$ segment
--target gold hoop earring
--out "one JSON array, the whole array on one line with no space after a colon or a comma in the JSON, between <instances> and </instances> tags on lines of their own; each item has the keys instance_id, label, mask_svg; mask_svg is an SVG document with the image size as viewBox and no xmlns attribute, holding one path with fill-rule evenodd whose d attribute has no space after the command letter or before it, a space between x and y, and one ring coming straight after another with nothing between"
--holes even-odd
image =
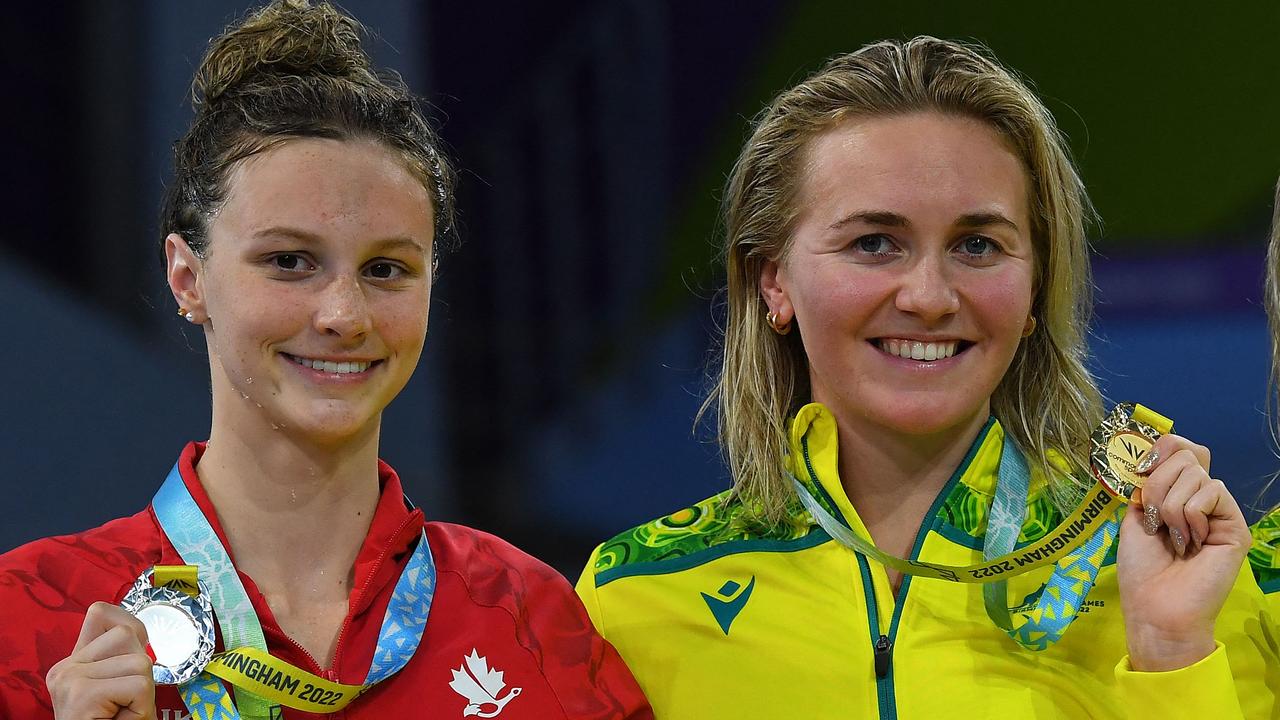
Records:
<instances>
[{"instance_id":1,"label":"gold hoop earring","mask_svg":"<svg viewBox=\"0 0 1280 720\"><path fill-rule=\"evenodd\" d=\"M771 311L766 314L766 320L772 329L779 335L784 336L790 333L792 328L790 320L784 323L779 323L779 313Z\"/></svg>"},{"instance_id":2,"label":"gold hoop earring","mask_svg":"<svg viewBox=\"0 0 1280 720\"><path fill-rule=\"evenodd\" d=\"M1034 316L1030 316L1025 326L1022 335L1023 338L1028 338L1033 334L1037 326L1037 321Z\"/></svg>"}]
</instances>

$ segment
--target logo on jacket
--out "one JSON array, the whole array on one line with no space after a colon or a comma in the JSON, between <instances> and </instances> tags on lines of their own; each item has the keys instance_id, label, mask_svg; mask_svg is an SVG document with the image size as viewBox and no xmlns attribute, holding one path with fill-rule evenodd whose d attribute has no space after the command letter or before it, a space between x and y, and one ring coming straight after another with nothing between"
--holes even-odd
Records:
<instances>
[{"instance_id":1,"label":"logo on jacket","mask_svg":"<svg viewBox=\"0 0 1280 720\"><path fill-rule=\"evenodd\" d=\"M474 647L470 654L464 657L464 661L459 668L452 670L453 679L448 686L468 701L462 713L462 717L473 716L484 718L492 718L498 716L505 706L522 692L522 688L512 688L499 698L506 684L503 678L504 673L489 668L486 658L479 655Z\"/></svg>"},{"instance_id":2,"label":"logo on jacket","mask_svg":"<svg viewBox=\"0 0 1280 720\"><path fill-rule=\"evenodd\" d=\"M744 589L739 583L732 580L727 581L717 592L715 596L704 593L700 593L723 632L728 636L732 624L747 602L753 590L756 579L753 575Z\"/></svg>"}]
</instances>

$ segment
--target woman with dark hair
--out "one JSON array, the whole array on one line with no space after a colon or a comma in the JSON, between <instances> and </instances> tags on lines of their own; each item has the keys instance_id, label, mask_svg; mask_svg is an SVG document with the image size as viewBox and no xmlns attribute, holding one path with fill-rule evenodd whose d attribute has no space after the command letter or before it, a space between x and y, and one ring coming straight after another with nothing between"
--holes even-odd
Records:
<instances>
[{"instance_id":1,"label":"woman with dark hair","mask_svg":"<svg viewBox=\"0 0 1280 720\"><path fill-rule=\"evenodd\" d=\"M1210 476L1208 450L1170 432L1172 422L1147 408L1125 404L1108 415L1085 363L1090 287L1085 229L1089 202L1052 116L1024 83L979 48L922 36L906 42L880 42L842 56L778 96L758 117L729 179L724 201L727 314L718 384L704 409L718 411L718 433L735 482L732 490L605 541L594 553L577 587L600 631L621 652L661 718L713 717L1273 717L1280 680L1274 625L1258 587L1241 567L1250 539L1241 511L1223 484Z\"/></svg>"},{"instance_id":2,"label":"woman with dark hair","mask_svg":"<svg viewBox=\"0 0 1280 720\"><path fill-rule=\"evenodd\" d=\"M652 713L616 653L595 632L572 589L555 571L486 533L425 519L405 498L395 471L378 459L381 415L415 370L425 339L434 269L452 221L453 176L414 100L399 80L376 75L360 45L360 24L329 5L279 0L216 37L195 77L196 119L176 148L176 170L162 216L168 283L183 319L203 328L213 389L210 440L187 445L148 509L78 535L40 540L0 557L0 718L245 718L362 717L648 718Z\"/></svg>"}]
</instances>

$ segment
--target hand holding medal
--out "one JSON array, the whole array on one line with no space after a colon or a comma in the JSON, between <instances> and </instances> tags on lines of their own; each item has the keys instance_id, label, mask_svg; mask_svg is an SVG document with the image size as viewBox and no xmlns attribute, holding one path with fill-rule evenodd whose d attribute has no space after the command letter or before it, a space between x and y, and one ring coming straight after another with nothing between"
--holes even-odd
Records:
<instances>
[{"instance_id":1,"label":"hand holding medal","mask_svg":"<svg viewBox=\"0 0 1280 720\"><path fill-rule=\"evenodd\" d=\"M69 719L111 717L130 720L156 718L152 659L147 652L147 633L142 623L122 608L105 602L92 604L88 610L73 652L50 669L46 682L56 710L56 717Z\"/></svg>"},{"instance_id":2,"label":"hand holding medal","mask_svg":"<svg viewBox=\"0 0 1280 720\"><path fill-rule=\"evenodd\" d=\"M1142 442L1138 433L1122 431L1113 432L1107 444L1115 450L1123 450L1127 439L1133 451L1132 467L1120 457L1111 458L1122 494L1130 495L1131 506L1122 522L1118 555L1118 577L1131 665L1137 671L1159 671L1186 667L1214 652L1213 625L1234 583L1251 542L1241 509L1222 482L1209 476L1209 450L1173 433Z\"/></svg>"}]
</instances>

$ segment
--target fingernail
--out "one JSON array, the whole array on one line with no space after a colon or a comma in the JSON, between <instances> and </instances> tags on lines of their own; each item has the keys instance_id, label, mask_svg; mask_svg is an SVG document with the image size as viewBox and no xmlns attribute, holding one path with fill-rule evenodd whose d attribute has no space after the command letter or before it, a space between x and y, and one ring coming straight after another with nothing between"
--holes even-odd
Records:
<instances>
[{"instance_id":1,"label":"fingernail","mask_svg":"<svg viewBox=\"0 0 1280 720\"><path fill-rule=\"evenodd\" d=\"M1155 535L1160 526L1159 510L1156 506L1150 505L1145 505L1143 522L1144 530L1147 535Z\"/></svg>"},{"instance_id":2,"label":"fingernail","mask_svg":"<svg viewBox=\"0 0 1280 720\"><path fill-rule=\"evenodd\" d=\"M1159 460L1159 453L1153 446L1144 457L1138 463L1135 468L1135 472L1139 474L1149 472Z\"/></svg>"},{"instance_id":3,"label":"fingernail","mask_svg":"<svg viewBox=\"0 0 1280 720\"><path fill-rule=\"evenodd\" d=\"M1193 545L1193 548L1198 551L1202 546L1202 540L1196 531L1194 529L1190 531Z\"/></svg>"},{"instance_id":4,"label":"fingernail","mask_svg":"<svg viewBox=\"0 0 1280 720\"><path fill-rule=\"evenodd\" d=\"M1183 556L1185 553L1185 540L1181 532L1175 528L1170 528L1169 531L1175 547L1176 552L1179 556Z\"/></svg>"}]
</instances>

